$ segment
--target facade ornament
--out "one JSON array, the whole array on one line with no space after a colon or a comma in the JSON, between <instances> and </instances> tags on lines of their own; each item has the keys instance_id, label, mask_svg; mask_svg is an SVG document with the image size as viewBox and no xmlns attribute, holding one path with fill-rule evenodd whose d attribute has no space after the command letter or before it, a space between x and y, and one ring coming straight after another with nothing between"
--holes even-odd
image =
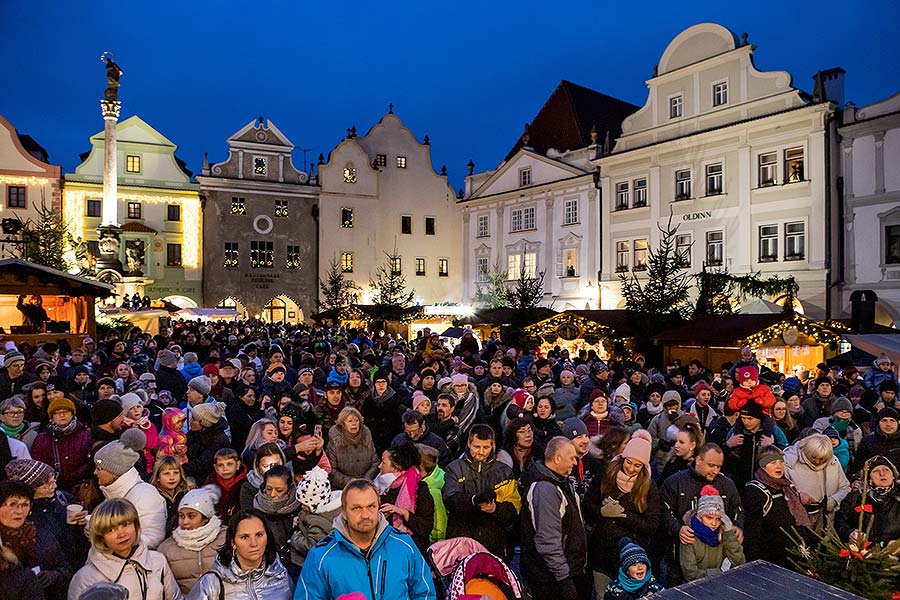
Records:
<instances>
[{"instance_id":1,"label":"facade ornament","mask_svg":"<svg viewBox=\"0 0 900 600\"><path fill-rule=\"evenodd\" d=\"M471 175L473 174L475 166L474 162L470 159L468 163L467 164L468 174Z\"/></svg>"},{"instance_id":2,"label":"facade ornament","mask_svg":"<svg viewBox=\"0 0 900 600\"><path fill-rule=\"evenodd\" d=\"M741 46L745 46L748 45L748 34L749 33L745 32L741 34Z\"/></svg>"},{"instance_id":3,"label":"facade ornament","mask_svg":"<svg viewBox=\"0 0 900 600\"><path fill-rule=\"evenodd\" d=\"M319 165L323 165L325 161L324 160L324 155L321 153L320 153L317 160L318 164Z\"/></svg>"},{"instance_id":4,"label":"facade ornament","mask_svg":"<svg viewBox=\"0 0 900 600\"><path fill-rule=\"evenodd\" d=\"M607 155L610 154L612 145L611 134L609 130L607 130L606 133L603 145L603 155Z\"/></svg>"},{"instance_id":5,"label":"facade ornament","mask_svg":"<svg viewBox=\"0 0 900 600\"><path fill-rule=\"evenodd\" d=\"M442 165L440 175L444 177L447 177L447 169L446 165Z\"/></svg>"},{"instance_id":6,"label":"facade ornament","mask_svg":"<svg viewBox=\"0 0 900 600\"><path fill-rule=\"evenodd\" d=\"M110 52L104 52L100 58L106 62L107 86L104 93L104 100L111 102L118 102L118 90L120 86L120 78L124 73L114 60L114 55Z\"/></svg>"},{"instance_id":7,"label":"facade ornament","mask_svg":"<svg viewBox=\"0 0 900 600\"><path fill-rule=\"evenodd\" d=\"M530 142L530 133L529 131L530 127L529 123L525 123L522 138L523 147L528 147Z\"/></svg>"},{"instance_id":8,"label":"facade ornament","mask_svg":"<svg viewBox=\"0 0 900 600\"><path fill-rule=\"evenodd\" d=\"M457 192L457 198L459 199L463 199L464 197L464 192L463 188L459 188Z\"/></svg>"},{"instance_id":9,"label":"facade ornament","mask_svg":"<svg viewBox=\"0 0 900 600\"><path fill-rule=\"evenodd\" d=\"M599 131L595 122L592 126L590 133L591 145L597 145L599 138Z\"/></svg>"},{"instance_id":10,"label":"facade ornament","mask_svg":"<svg viewBox=\"0 0 900 600\"><path fill-rule=\"evenodd\" d=\"M393 114L393 106L394 106L392 102L390 103L389 104L389 114Z\"/></svg>"},{"instance_id":11,"label":"facade ornament","mask_svg":"<svg viewBox=\"0 0 900 600\"><path fill-rule=\"evenodd\" d=\"M424 144L426 145L430 145L430 139L428 135L426 134L424 137Z\"/></svg>"}]
</instances>

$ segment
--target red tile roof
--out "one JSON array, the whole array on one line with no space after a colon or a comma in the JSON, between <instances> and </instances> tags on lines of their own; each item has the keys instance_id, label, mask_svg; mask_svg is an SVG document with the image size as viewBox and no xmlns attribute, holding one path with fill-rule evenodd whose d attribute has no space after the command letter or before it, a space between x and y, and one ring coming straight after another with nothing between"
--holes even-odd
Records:
<instances>
[{"instance_id":1,"label":"red tile roof","mask_svg":"<svg viewBox=\"0 0 900 600\"><path fill-rule=\"evenodd\" d=\"M151 233L155 234L159 232L156 230L139 222L135 221L129 221L120 228L123 232L146 233Z\"/></svg>"}]
</instances>

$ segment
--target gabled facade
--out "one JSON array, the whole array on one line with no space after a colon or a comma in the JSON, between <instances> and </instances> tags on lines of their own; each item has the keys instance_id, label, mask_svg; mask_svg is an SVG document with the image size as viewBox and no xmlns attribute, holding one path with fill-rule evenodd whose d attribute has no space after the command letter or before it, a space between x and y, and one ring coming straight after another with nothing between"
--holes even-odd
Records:
<instances>
[{"instance_id":1,"label":"gabled facade","mask_svg":"<svg viewBox=\"0 0 900 600\"><path fill-rule=\"evenodd\" d=\"M259 117L227 139L228 155L225 161L209 164L205 159L201 175L197 178L205 201L203 213L205 270L203 286L205 302L210 306L231 307L251 317L259 316L269 321L301 322L316 312L317 282L317 229L314 215L319 189L309 173L296 169L292 162L293 143L270 121Z\"/></svg>"},{"instance_id":2,"label":"gabled facade","mask_svg":"<svg viewBox=\"0 0 900 600\"><path fill-rule=\"evenodd\" d=\"M136 115L117 123L117 177L118 185L116 215L121 228L120 261L132 271L140 271L144 278L144 293L153 299L167 299L180 306L195 307L202 305L201 281L203 270L201 210L198 185L191 182L191 174L175 155L177 145ZM74 172L64 176L63 214L75 238L86 244L87 253L95 258L99 256L97 229L101 222L104 158L104 135L102 131L90 137L91 148ZM87 256L80 266L87 271L91 269L91 258Z\"/></svg>"},{"instance_id":3,"label":"gabled facade","mask_svg":"<svg viewBox=\"0 0 900 600\"><path fill-rule=\"evenodd\" d=\"M393 112L389 112L361 138L352 132L333 149L324 163L319 166L319 180L321 187L319 227L320 273L327 273L332 260L340 264L346 277L361 287L360 302L367 305L373 301L369 283L379 266L386 263L386 252L397 250L400 260L396 267L406 277L407 290L415 290L415 301L420 304L455 303L461 301L462 269L459 239L460 213L446 175L433 170L428 137L421 143Z\"/></svg>"},{"instance_id":4,"label":"gabled facade","mask_svg":"<svg viewBox=\"0 0 900 600\"><path fill-rule=\"evenodd\" d=\"M900 92L886 99L858 109L849 105L844 111L843 125L840 129L843 169L843 223L838 223L843 239L841 306L845 314L850 314L849 297L856 290L874 290L879 300L875 317L877 324L900 326L900 171L897 167L900 163Z\"/></svg>"},{"instance_id":5,"label":"gabled facade","mask_svg":"<svg viewBox=\"0 0 900 600\"><path fill-rule=\"evenodd\" d=\"M669 43L648 86L646 105L622 122L622 133L611 152L593 161L599 169L602 203L601 308L619 308L624 305L618 276L644 270L650 250L657 247L661 230L670 220L679 226L677 242L686 269L696 273L704 267L727 270L732 274L794 275L800 286L800 309L813 318L823 318L829 311L830 222L836 216L836 104L825 99L841 97L842 69L822 73L815 99L793 86L788 72L760 72L753 66L754 47L720 25L706 23L684 30Z\"/></svg>"}]
</instances>

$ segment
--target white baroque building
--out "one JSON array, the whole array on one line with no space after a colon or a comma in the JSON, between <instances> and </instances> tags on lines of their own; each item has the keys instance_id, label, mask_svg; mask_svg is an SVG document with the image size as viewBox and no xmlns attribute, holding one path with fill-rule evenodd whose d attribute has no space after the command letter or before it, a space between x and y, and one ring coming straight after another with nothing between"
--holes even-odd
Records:
<instances>
[{"instance_id":1,"label":"white baroque building","mask_svg":"<svg viewBox=\"0 0 900 600\"><path fill-rule=\"evenodd\" d=\"M738 274L760 272L764 275L795 276L800 286L798 309L817 319L833 312L829 295L833 237L826 234L837 214L836 182L839 169L835 109L842 102L843 70L820 71L814 97L793 86L791 75L785 71L761 72L752 64L755 47L720 25L707 23L687 28L668 44L648 84L646 105L623 121L622 133L611 150L593 161L600 170L600 230L597 262L601 271L600 309L623 308L619 275L644 271L649 250L655 248L671 214L673 224L679 225L677 242L687 270L698 272L705 265Z\"/></svg>"}]
</instances>

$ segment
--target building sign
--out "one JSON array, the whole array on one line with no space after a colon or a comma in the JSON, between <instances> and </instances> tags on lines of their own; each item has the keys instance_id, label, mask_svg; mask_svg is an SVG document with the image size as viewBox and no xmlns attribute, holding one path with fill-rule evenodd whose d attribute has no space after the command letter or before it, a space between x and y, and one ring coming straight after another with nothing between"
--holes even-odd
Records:
<instances>
[{"instance_id":1,"label":"building sign","mask_svg":"<svg viewBox=\"0 0 900 600\"><path fill-rule=\"evenodd\" d=\"M682 215L682 219L684 222L712 218L712 211L701 211L699 212L687 213Z\"/></svg>"},{"instance_id":2,"label":"building sign","mask_svg":"<svg viewBox=\"0 0 900 600\"><path fill-rule=\"evenodd\" d=\"M281 274L275 273L264 275L260 275L245 273L244 276L253 287L257 289L269 289L271 284L277 284Z\"/></svg>"}]
</instances>

